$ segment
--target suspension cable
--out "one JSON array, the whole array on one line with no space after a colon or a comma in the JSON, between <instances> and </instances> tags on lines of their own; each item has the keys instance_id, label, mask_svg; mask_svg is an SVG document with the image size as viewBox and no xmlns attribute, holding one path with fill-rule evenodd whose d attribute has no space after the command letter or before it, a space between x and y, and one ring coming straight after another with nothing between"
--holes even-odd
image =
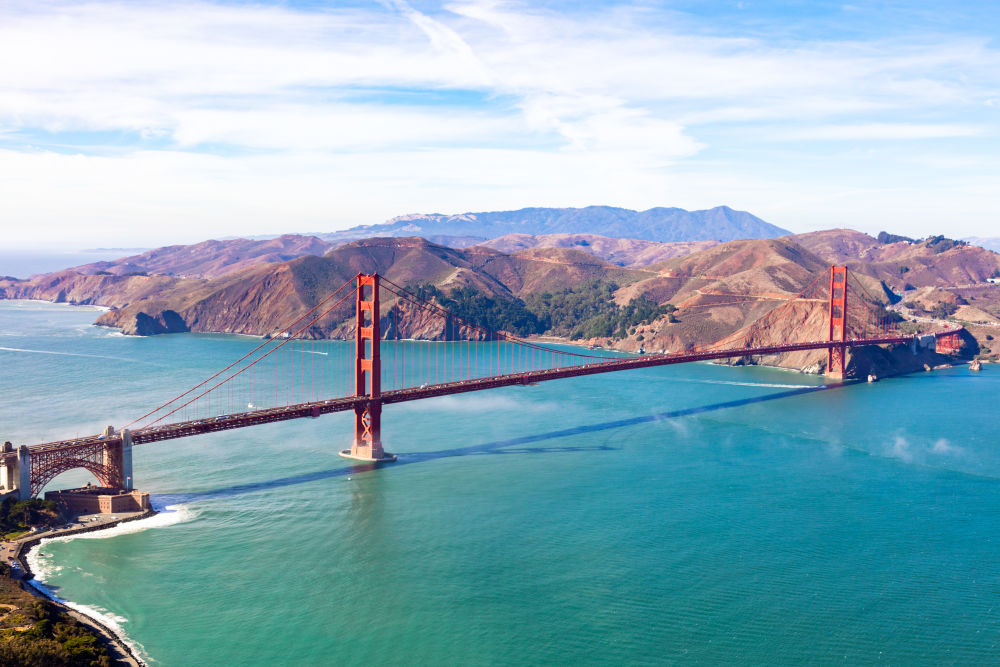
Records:
<instances>
[{"instance_id":1,"label":"suspension cable","mask_svg":"<svg viewBox=\"0 0 1000 667\"><path fill-rule=\"evenodd\" d=\"M198 389L249 357L262 348L274 342L276 338L272 337L248 352L227 366L188 390L132 421L123 428L127 428L143 420L184 397ZM354 281L353 277L305 313L286 325L279 331L279 335L287 333L297 324L321 307ZM282 337L284 342L272 349L278 349L295 336ZM305 326L309 326L332 309L331 308ZM165 415L150 424L155 423L163 419ZM260 357L261 359L268 355L270 351ZM337 306L345 299L341 298ZM172 410L168 415L177 411ZM189 401L183 405L189 405ZM348 295L353 294L352 290Z\"/></svg>"}]
</instances>

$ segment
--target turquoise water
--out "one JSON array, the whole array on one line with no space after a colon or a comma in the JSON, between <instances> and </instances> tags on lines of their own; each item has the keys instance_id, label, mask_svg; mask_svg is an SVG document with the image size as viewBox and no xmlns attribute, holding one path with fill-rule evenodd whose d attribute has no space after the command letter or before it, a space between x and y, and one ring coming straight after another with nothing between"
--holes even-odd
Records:
<instances>
[{"instance_id":1,"label":"turquoise water","mask_svg":"<svg viewBox=\"0 0 1000 667\"><path fill-rule=\"evenodd\" d=\"M386 407L383 428L386 448L400 455L399 463L376 470L353 468L335 453L349 444L350 419L340 414L136 447L135 479L168 513L108 537L45 543L35 561L46 584L58 595L111 618L155 665L825 663L956 664L995 662L1000 634L1000 455L997 404L1000 376L992 365L977 376L962 368L850 386L824 386L822 379L773 370L695 364L575 379ZM96 311L60 305L0 301L0 437L21 444L122 425L258 342L237 336L178 335L131 339L90 325ZM61 487L88 480L86 473L66 473L53 483Z\"/></svg>"}]
</instances>

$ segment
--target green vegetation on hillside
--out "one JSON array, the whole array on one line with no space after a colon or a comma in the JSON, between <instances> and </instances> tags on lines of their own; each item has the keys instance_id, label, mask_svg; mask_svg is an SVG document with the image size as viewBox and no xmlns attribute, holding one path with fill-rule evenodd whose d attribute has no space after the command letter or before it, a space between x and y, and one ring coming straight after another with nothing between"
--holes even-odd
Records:
<instances>
[{"instance_id":1,"label":"green vegetation on hillside","mask_svg":"<svg viewBox=\"0 0 1000 667\"><path fill-rule=\"evenodd\" d=\"M497 331L502 330L521 336L544 333L567 336L573 339L600 337L625 337L634 327L651 322L664 315L671 316L675 308L669 304L661 306L643 296L632 299L627 305L620 306L614 302L614 293L619 287L614 283L595 280L555 292L543 292L528 296L525 300L490 297L470 287L455 288L446 293L430 284L412 285L407 289L423 300L432 299L456 316Z\"/></svg>"},{"instance_id":2,"label":"green vegetation on hillside","mask_svg":"<svg viewBox=\"0 0 1000 667\"><path fill-rule=\"evenodd\" d=\"M891 234L882 230L877 236L876 239L880 244L888 244L903 241L910 243L916 242L915 240L909 237L899 235Z\"/></svg>"},{"instance_id":3,"label":"green vegetation on hillside","mask_svg":"<svg viewBox=\"0 0 1000 667\"><path fill-rule=\"evenodd\" d=\"M471 287L456 287L446 294L432 284L408 285L409 291L424 300L433 300L454 315L468 322L496 331L505 331L521 336L542 333L544 329L538 317L525 307L524 302L518 299L507 299L490 297Z\"/></svg>"},{"instance_id":4,"label":"green vegetation on hillside","mask_svg":"<svg viewBox=\"0 0 1000 667\"><path fill-rule=\"evenodd\" d=\"M0 564L0 665L7 667L109 667L113 664L110 654L97 637L50 602L37 598L21 589L17 582L9 577L9 568L4 564Z\"/></svg>"},{"instance_id":5,"label":"green vegetation on hillside","mask_svg":"<svg viewBox=\"0 0 1000 667\"><path fill-rule=\"evenodd\" d=\"M568 288L554 293L544 292L529 296L526 301L528 308L538 316L547 331L559 335L568 335L572 339L603 337L623 337L636 325L648 323L675 310L671 304L661 306L643 296L633 298L626 306L620 306L614 302L614 292L619 288L615 283L594 280L572 288Z\"/></svg>"},{"instance_id":6,"label":"green vegetation on hillside","mask_svg":"<svg viewBox=\"0 0 1000 667\"><path fill-rule=\"evenodd\" d=\"M570 335L574 329L595 318L613 313L617 308L613 300L617 284L593 280L579 285L575 288L569 288L556 292L541 292L527 297L526 304L534 313L540 313L545 330L557 335Z\"/></svg>"},{"instance_id":7,"label":"green vegetation on hillside","mask_svg":"<svg viewBox=\"0 0 1000 667\"><path fill-rule=\"evenodd\" d=\"M56 503L50 500L31 499L18 501L11 497L7 497L0 505L0 535L6 535L26 531L33 525L42 525L49 526L56 525L62 522Z\"/></svg>"},{"instance_id":8,"label":"green vegetation on hillside","mask_svg":"<svg viewBox=\"0 0 1000 667\"><path fill-rule=\"evenodd\" d=\"M936 255L956 247L967 246L968 242L958 240L950 239L942 235L930 236L922 241L904 236L892 234L882 231L877 235L876 239L881 245L904 241L911 244L922 242L925 247L932 250ZM910 270L904 266L899 268L901 274Z\"/></svg>"},{"instance_id":9,"label":"green vegetation on hillside","mask_svg":"<svg viewBox=\"0 0 1000 667\"><path fill-rule=\"evenodd\" d=\"M947 238L942 235L927 237L924 243L925 247L931 250L936 254L942 253L955 247L959 247L969 245L964 241L956 240Z\"/></svg>"},{"instance_id":10,"label":"green vegetation on hillside","mask_svg":"<svg viewBox=\"0 0 1000 667\"><path fill-rule=\"evenodd\" d=\"M902 305L915 313L919 313L928 314L937 319L946 319L956 313L958 309L958 305L953 303L941 302L933 304L931 308L927 308L923 304L911 302L906 302Z\"/></svg>"},{"instance_id":11,"label":"green vegetation on hillside","mask_svg":"<svg viewBox=\"0 0 1000 667\"><path fill-rule=\"evenodd\" d=\"M951 316L958 310L958 306L954 304L941 302L943 303L936 303L930 312L932 316L937 319L945 319Z\"/></svg>"}]
</instances>

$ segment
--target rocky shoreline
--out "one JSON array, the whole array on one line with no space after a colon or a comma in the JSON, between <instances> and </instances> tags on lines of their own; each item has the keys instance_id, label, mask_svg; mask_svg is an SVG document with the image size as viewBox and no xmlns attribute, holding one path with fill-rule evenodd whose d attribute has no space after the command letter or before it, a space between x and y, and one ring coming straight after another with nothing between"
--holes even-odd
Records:
<instances>
[{"instance_id":1,"label":"rocky shoreline","mask_svg":"<svg viewBox=\"0 0 1000 667\"><path fill-rule=\"evenodd\" d=\"M83 526L72 528L66 527L36 534L16 542L13 549L12 564L18 568L22 589L49 601L65 613L86 626L103 642L115 658L118 665L126 665L130 667L146 667L146 663L138 657L122 636L99 620L70 607L43 590L36 587L32 582L35 576L26 560L30 551L39 546L42 540L58 537L94 532L114 527L122 524L152 517L157 514L157 510L150 510L97 525Z\"/></svg>"}]
</instances>

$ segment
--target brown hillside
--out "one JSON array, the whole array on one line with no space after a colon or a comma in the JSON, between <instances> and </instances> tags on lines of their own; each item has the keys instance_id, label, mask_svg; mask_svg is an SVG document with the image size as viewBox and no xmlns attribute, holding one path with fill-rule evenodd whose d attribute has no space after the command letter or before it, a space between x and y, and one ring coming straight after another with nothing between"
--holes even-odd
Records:
<instances>
[{"instance_id":1,"label":"brown hillside","mask_svg":"<svg viewBox=\"0 0 1000 667\"><path fill-rule=\"evenodd\" d=\"M508 255L486 248L458 250L441 246L419 238L394 238L357 241L332 250L325 257L305 256L288 261L256 266L209 280L158 276L87 275L66 271L28 281L0 282L0 294L7 298L33 298L102 305L114 308L101 316L97 323L117 327L130 334L151 334L176 331L189 331L255 334L275 333L356 274L377 272L398 285L428 282L441 289L468 285L489 295L509 297L543 289L561 289L589 279L613 279L624 285L646 275L611 265L586 253L565 249L548 249ZM307 333L312 337L340 336L340 320L334 317ZM403 334L415 335L423 330L417 325ZM347 318L350 308L346 308L337 317ZM386 309L393 306L392 300L386 300Z\"/></svg>"},{"instance_id":2,"label":"brown hillside","mask_svg":"<svg viewBox=\"0 0 1000 667\"><path fill-rule=\"evenodd\" d=\"M812 252L828 263L841 265L845 262L862 259L870 259L867 253L881 246L875 238L858 231L847 229L834 229L782 237L780 239L796 243Z\"/></svg>"},{"instance_id":3,"label":"brown hillside","mask_svg":"<svg viewBox=\"0 0 1000 667\"><path fill-rule=\"evenodd\" d=\"M879 282L888 274L899 276L898 264L884 257L907 257L908 275L945 277L986 271L997 255L963 245L940 252L921 244L902 242L882 245L863 234L841 230L801 235L809 249L795 242L801 237L729 242L642 268L622 268L581 249L535 247L508 254L482 245L458 250L417 238L377 238L347 243L320 256L310 255L245 268L209 279L166 276L93 275L66 270L25 281L0 281L0 298L29 298L110 306L98 322L134 334L186 331L273 334L357 274L376 272L400 286L427 282L440 289L468 286L491 296L518 297L576 287L596 279L619 284L615 297L621 306L640 296L661 304L676 305L675 322L666 317L630 330L626 339L594 341L626 350L674 351L709 345L742 329L826 275L829 264L849 264L874 298L886 299ZM768 330L769 342L824 339L824 310L802 303L789 319ZM385 297L382 316L395 308L390 337L441 338L441 325ZM306 334L312 337L339 337L345 334L343 323L353 315L349 303ZM825 354L814 351L766 361L787 367L817 367ZM986 321L978 311L991 313L985 287L967 297L979 321ZM981 259L985 266L971 270L968 263ZM860 257L871 257L880 261L868 262Z\"/></svg>"},{"instance_id":4,"label":"brown hillside","mask_svg":"<svg viewBox=\"0 0 1000 667\"><path fill-rule=\"evenodd\" d=\"M511 253L538 248L569 248L589 253L612 264L630 267L642 267L709 248L718 245L719 241L701 241L664 243L634 239L614 238L592 234L547 234L541 235L519 234L508 234L480 244L505 253Z\"/></svg>"},{"instance_id":5,"label":"brown hillside","mask_svg":"<svg viewBox=\"0 0 1000 667\"><path fill-rule=\"evenodd\" d=\"M627 349L678 351L715 342L747 326L803 290L826 271L828 263L786 239L733 241L652 267L660 270L662 275L646 279L621 289L616 296L620 304L641 295L662 304L668 301L678 307L676 323L669 323L666 318L638 328L621 346ZM775 340L819 339L824 320L820 309L805 304L798 315L769 330ZM770 363L798 368L814 366L823 357L818 353L800 353L783 358L771 358Z\"/></svg>"},{"instance_id":6,"label":"brown hillside","mask_svg":"<svg viewBox=\"0 0 1000 667\"><path fill-rule=\"evenodd\" d=\"M37 299L61 303L65 302L82 305L99 305L113 307L120 307L139 300L157 298L169 298L178 293L191 294L199 292L207 281L199 279L180 279L168 276L140 276L88 275L66 270L37 277L30 280L0 280L0 299Z\"/></svg>"},{"instance_id":7,"label":"brown hillside","mask_svg":"<svg viewBox=\"0 0 1000 667\"><path fill-rule=\"evenodd\" d=\"M210 240L191 245L178 245L159 248L141 254L112 261L103 261L76 267L72 270L78 273L92 274L98 271L105 271L117 275L139 272L182 277L212 278L262 264L286 261L305 255L322 255L335 246L313 236L285 235L277 238L264 240L235 239L225 240Z\"/></svg>"},{"instance_id":8,"label":"brown hillside","mask_svg":"<svg viewBox=\"0 0 1000 667\"><path fill-rule=\"evenodd\" d=\"M597 279L613 281L621 285L635 282L649 274L616 266L582 251L563 248L536 248L509 255L481 247L466 249L465 254L478 270L491 276L508 288L513 295L520 296L542 291L556 291L577 286L582 282Z\"/></svg>"},{"instance_id":9,"label":"brown hillside","mask_svg":"<svg viewBox=\"0 0 1000 667\"><path fill-rule=\"evenodd\" d=\"M996 274L1000 275L1000 255L976 245L961 245L939 253L933 245L923 241L882 244L870 236L850 230L827 230L819 232L784 237L780 239L798 243L829 263L845 264L854 271L865 274L884 282L898 292L907 286L922 287L930 286L948 288L985 283L986 279Z\"/></svg>"}]
</instances>

